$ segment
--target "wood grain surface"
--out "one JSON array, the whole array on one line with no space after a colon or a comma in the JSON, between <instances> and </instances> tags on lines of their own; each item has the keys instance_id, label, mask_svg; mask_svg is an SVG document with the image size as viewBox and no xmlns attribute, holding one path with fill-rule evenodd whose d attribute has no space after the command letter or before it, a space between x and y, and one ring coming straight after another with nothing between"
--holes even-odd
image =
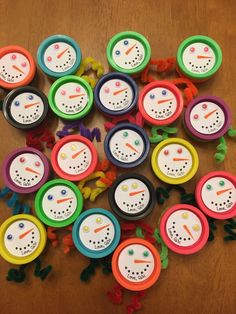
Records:
<instances>
[{"instance_id":1,"label":"wood grain surface","mask_svg":"<svg viewBox=\"0 0 236 314\"><path fill-rule=\"evenodd\" d=\"M221 97L229 104L233 114L233 124L236 125L236 104L236 69L235 65L236 45L236 0L229 1L211 0L162 1L148 0L111 1L35 0L0 0L0 46L18 44L28 49L35 57L39 43L46 37L53 34L65 34L74 38L79 44L82 50L83 56L91 56L102 62L108 72L105 50L108 41L114 34L126 30L133 30L141 33L147 37L152 47L152 57L157 58L175 56L178 46L183 39L194 34L208 35L216 40L223 49L223 65L215 77L199 86L199 95L209 94ZM236 310L236 254L235 243L224 243L223 222L218 222L215 240L198 253L191 256L182 256L170 252L168 269L162 271L159 281L148 291L140 313L150 314L155 313L185 314L206 313L212 314L221 313L235 314ZM65 256L61 247L57 248L48 245L42 256L44 265L53 264L53 273L43 282L33 276L33 267L28 269L26 282L17 284L5 281L6 273L11 265L0 258L0 313L5 314L41 313L52 314L94 313L95 314L124 313L133 293L126 292L123 305L114 306L107 299L106 292L116 284L112 275L104 276L99 268L90 283L82 283L79 278L81 270L87 265L88 259L75 251ZM226 170L236 174L235 155L235 141L230 141L228 154L224 163L219 165L215 164L213 156L217 142L206 144L194 143L200 158L200 166L197 175L184 186L188 192L192 192L197 181L207 172L215 170ZM1 147L0 158L1 162L6 155L14 149L25 145L25 134L9 125L0 114ZM100 126L103 140L105 135L103 128L104 118L95 110L83 121L88 127ZM145 174L151 179L155 187L161 184L151 171L150 164L151 151L148 160L135 171ZM39 69L33 85L39 87L47 94L51 83ZM164 208L158 205L146 221L155 227ZM1 201L0 224L11 215L10 210ZM56 117L50 117L49 128L54 132L63 125ZM97 200L96 205L109 209L107 194ZM95 144L100 157L104 157L103 142ZM178 197L176 193L165 205L167 207L178 202ZM179 121L179 137L187 138ZM85 201L85 210L94 206L93 202ZM25 201L32 202L33 198L24 197ZM46 151L48 157L51 151Z\"/></svg>"}]
</instances>

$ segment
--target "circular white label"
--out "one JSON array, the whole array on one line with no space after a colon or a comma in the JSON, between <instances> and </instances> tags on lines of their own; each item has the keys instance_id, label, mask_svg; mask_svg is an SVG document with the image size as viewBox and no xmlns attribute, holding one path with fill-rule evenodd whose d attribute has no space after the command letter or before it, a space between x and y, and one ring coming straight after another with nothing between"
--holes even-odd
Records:
<instances>
[{"instance_id":1,"label":"circular white label","mask_svg":"<svg viewBox=\"0 0 236 314\"><path fill-rule=\"evenodd\" d=\"M114 226L111 220L106 216L102 214L92 214L90 215L84 219L80 226L79 233L79 237L84 246L88 249L96 251L100 251L106 249L113 241L115 235L115 231Z\"/></svg>"},{"instance_id":2,"label":"circular white label","mask_svg":"<svg viewBox=\"0 0 236 314\"><path fill-rule=\"evenodd\" d=\"M14 53L9 53L3 56L0 60L0 78L4 81L8 83L18 83L24 80L28 75L30 71L30 65L28 60L23 54L16 52L12 52Z\"/></svg>"},{"instance_id":3,"label":"circular white label","mask_svg":"<svg viewBox=\"0 0 236 314\"><path fill-rule=\"evenodd\" d=\"M14 222L8 227L5 233L4 238L4 244L9 253L17 257L25 257L33 253L37 249L40 242L40 233L37 226L29 220L22 219Z\"/></svg>"},{"instance_id":4,"label":"circular white label","mask_svg":"<svg viewBox=\"0 0 236 314\"><path fill-rule=\"evenodd\" d=\"M38 184L42 179L44 175L44 171L45 171L44 165L41 159L37 154L31 153L23 153L14 158L12 162L11 163L9 171L11 179L16 185L20 187L27 188L32 187Z\"/></svg>"},{"instance_id":5,"label":"circular white label","mask_svg":"<svg viewBox=\"0 0 236 314\"><path fill-rule=\"evenodd\" d=\"M120 67L126 69L133 69L141 65L144 59L145 55L145 51L144 47L141 42L135 39L131 38L126 38L128 39L123 39L117 42L114 47L112 53L112 57L115 63Z\"/></svg>"},{"instance_id":6,"label":"circular white label","mask_svg":"<svg viewBox=\"0 0 236 314\"><path fill-rule=\"evenodd\" d=\"M76 52L74 48L70 45L64 42L56 42L47 47L47 48L44 53L44 63L48 69L54 72L58 73L67 71L72 68L76 61Z\"/></svg>"},{"instance_id":7,"label":"circular white label","mask_svg":"<svg viewBox=\"0 0 236 314\"><path fill-rule=\"evenodd\" d=\"M129 107L132 103L133 99L133 91L130 85L126 82L122 80L118 79L111 79L103 84L101 88L100 87L99 96L100 100L103 106L110 110L117 111L124 110Z\"/></svg>"},{"instance_id":8,"label":"circular white label","mask_svg":"<svg viewBox=\"0 0 236 314\"><path fill-rule=\"evenodd\" d=\"M115 202L122 212L129 214L136 214L142 211L148 206L150 199L150 193L148 188L143 181L140 180L135 178L129 178L119 183L119 184L116 188L114 195Z\"/></svg>"},{"instance_id":9,"label":"circular white label","mask_svg":"<svg viewBox=\"0 0 236 314\"><path fill-rule=\"evenodd\" d=\"M213 177L206 181L202 188L201 195L202 199L204 203L211 211L220 213L223 212L223 213L228 211L235 206L236 198L236 189L232 182L227 179L223 177Z\"/></svg>"},{"instance_id":10,"label":"circular white label","mask_svg":"<svg viewBox=\"0 0 236 314\"><path fill-rule=\"evenodd\" d=\"M166 223L166 231L170 240L179 246L186 247L194 245L199 239L202 233L202 225L200 220L195 213L192 212L188 210L178 210L170 215Z\"/></svg>"}]
</instances>

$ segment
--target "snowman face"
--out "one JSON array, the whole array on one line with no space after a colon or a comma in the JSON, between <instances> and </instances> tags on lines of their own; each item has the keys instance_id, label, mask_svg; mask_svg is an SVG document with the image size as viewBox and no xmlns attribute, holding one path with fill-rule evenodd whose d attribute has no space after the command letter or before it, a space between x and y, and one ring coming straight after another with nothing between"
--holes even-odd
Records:
<instances>
[{"instance_id":1,"label":"snowman face","mask_svg":"<svg viewBox=\"0 0 236 314\"><path fill-rule=\"evenodd\" d=\"M142 155L144 151L145 147L144 143L142 138L136 131L128 129L124 129L117 131L111 138L109 144L109 148L111 153L115 159L124 163L131 163L137 161Z\"/></svg>"},{"instance_id":2,"label":"snowman face","mask_svg":"<svg viewBox=\"0 0 236 314\"><path fill-rule=\"evenodd\" d=\"M145 51L144 47L141 42L135 39L131 38L126 38L128 39L123 39L117 42L114 47L112 52L112 56L115 63L120 67L124 69L133 69L141 65L144 59L145 55Z\"/></svg>"},{"instance_id":3,"label":"snowman face","mask_svg":"<svg viewBox=\"0 0 236 314\"><path fill-rule=\"evenodd\" d=\"M206 181L202 188L201 195L202 199L204 203L211 211L220 213L221 212L226 212L228 211L235 206L236 196L236 190L234 184L226 178L217 176L219 177L213 177Z\"/></svg>"},{"instance_id":4,"label":"snowman face","mask_svg":"<svg viewBox=\"0 0 236 314\"><path fill-rule=\"evenodd\" d=\"M28 75L30 71L30 64L28 59L22 54L17 52L12 52L14 53L8 53L3 56L0 60L0 77L3 81L13 83L18 83L24 80Z\"/></svg>"},{"instance_id":5,"label":"snowman face","mask_svg":"<svg viewBox=\"0 0 236 314\"><path fill-rule=\"evenodd\" d=\"M175 113L177 109L177 101L175 96L170 90L163 88L158 87L158 88L151 89L145 96L143 100L143 103L144 109L149 116L157 120L164 120L173 116Z\"/></svg>"},{"instance_id":6,"label":"snowman face","mask_svg":"<svg viewBox=\"0 0 236 314\"><path fill-rule=\"evenodd\" d=\"M202 232L202 225L200 220L195 213L192 212L188 210L178 210L172 213L169 217L166 223L166 232L170 240L179 246L186 247L191 246L197 243L201 236Z\"/></svg>"},{"instance_id":7,"label":"snowman face","mask_svg":"<svg viewBox=\"0 0 236 314\"><path fill-rule=\"evenodd\" d=\"M100 89L99 96L101 102L103 106L110 110L115 111L125 110L127 108L132 104L134 95L133 96L133 91L131 87L128 83L123 80L119 79L112 79L105 82Z\"/></svg>"},{"instance_id":8,"label":"snowman face","mask_svg":"<svg viewBox=\"0 0 236 314\"><path fill-rule=\"evenodd\" d=\"M6 248L11 255L18 257L25 257L31 254L38 248L40 241L40 233L38 227L32 222L28 220L22 219L14 222L8 227L5 233L4 238L4 243Z\"/></svg>"},{"instance_id":9,"label":"snowman face","mask_svg":"<svg viewBox=\"0 0 236 314\"><path fill-rule=\"evenodd\" d=\"M192 168L192 162L193 164L192 156L190 152L185 146L178 144L170 144L165 146L165 147L161 149L157 157L157 163L159 168L164 175L173 178L180 178L185 176L189 173Z\"/></svg>"},{"instance_id":10,"label":"snowman face","mask_svg":"<svg viewBox=\"0 0 236 314\"><path fill-rule=\"evenodd\" d=\"M91 151L87 145L81 142L77 141L72 141L67 143L61 147L58 153L57 160L59 167L66 173L72 175L80 174L86 171L89 167L91 163L92 159L92 155Z\"/></svg>"},{"instance_id":11,"label":"snowman face","mask_svg":"<svg viewBox=\"0 0 236 314\"><path fill-rule=\"evenodd\" d=\"M89 100L89 96L88 96L87 92L83 86L77 83L73 82L69 82L62 85L58 88L55 94L55 102L58 109L62 112L71 115L81 112L86 106Z\"/></svg>"},{"instance_id":12,"label":"snowman face","mask_svg":"<svg viewBox=\"0 0 236 314\"><path fill-rule=\"evenodd\" d=\"M79 237L81 241L86 248L90 250L99 251L106 249L113 241L115 235L115 231L114 226L111 220L106 216L102 214L92 214L90 215L84 219L80 226L79 233Z\"/></svg>"},{"instance_id":13,"label":"snowman face","mask_svg":"<svg viewBox=\"0 0 236 314\"><path fill-rule=\"evenodd\" d=\"M31 153L23 153L18 155L12 160L9 171L11 179L17 186L27 188L32 187L38 184L42 179L44 175L45 168L42 160L37 154Z\"/></svg>"},{"instance_id":14,"label":"snowman face","mask_svg":"<svg viewBox=\"0 0 236 314\"><path fill-rule=\"evenodd\" d=\"M67 186L63 185L57 185L48 189L46 193L44 195L42 201L42 208L46 216L50 219L58 221L62 221L67 219L73 215L77 208L77 199L75 194L74 191Z\"/></svg>"},{"instance_id":15,"label":"snowman face","mask_svg":"<svg viewBox=\"0 0 236 314\"><path fill-rule=\"evenodd\" d=\"M121 252L118 259L118 264L119 270L122 276L132 282L141 282L149 278L153 273L155 265L155 261L152 253L146 246L139 244L132 244L125 247Z\"/></svg>"},{"instance_id":16,"label":"snowman face","mask_svg":"<svg viewBox=\"0 0 236 314\"><path fill-rule=\"evenodd\" d=\"M201 74L209 72L214 66L216 61L216 58L214 52L210 46L204 43L197 42L199 43L194 43L186 47L183 53L183 62L188 71L193 72L191 73Z\"/></svg>"},{"instance_id":17,"label":"snowman face","mask_svg":"<svg viewBox=\"0 0 236 314\"><path fill-rule=\"evenodd\" d=\"M193 128L198 132L204 134L214 134L220 131L224 125L225 123L225 115L223 111L217 104L212 102L207 101L205 102L201 102L194 106L190 114L190 122Z\"/></svg>"},{"instance_id":18,"label":"snowman face","mask_svg":"<svg viewBox=\"0 0 236 314\"><path fill-rule=\"evenodd\" d=\"M115 201L118 206L122 212L130 214L136 214L142 211L148 206L150 199L150 193L148 188L145 184L144 182L135 178L130 178L121 182L117 187L114 194Z\"/></svg>"},{"instance_id":19,"label":"snowman face","mask_svg":"<svg viewBox=\"0 0 236 314\"><path fill-rule=\"evenodd\" d=\"M52 71L55 72L59 73L67 71L72 68L75 63L76 59L76 52L74 48L70 45L64 42L56 42L47 47L45 51L44 56L44 63L47 68Z\"/></svg>"}]
</instances>

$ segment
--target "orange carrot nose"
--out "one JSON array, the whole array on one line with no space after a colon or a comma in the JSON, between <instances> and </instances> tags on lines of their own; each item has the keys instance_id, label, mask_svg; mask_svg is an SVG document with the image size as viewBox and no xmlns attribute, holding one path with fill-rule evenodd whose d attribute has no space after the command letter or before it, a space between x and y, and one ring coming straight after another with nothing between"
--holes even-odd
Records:
<instances>
[{"instance_id":1,"label":"orange carrot nose","mask_svg":"<svg viewBox=\"0 0 236 314\"><path fill-rule=\"evenodd\" d=\"M131 52L136 45L136 43L128 49L125 53L127 55Z\"/></svg>"},{"instance_id":2,"label":"orange carrot nose","mask_svg":"<svg viewBox=\"0 0 236 314\"><path fill-rule=\"evenodd\" d=\"M185 230L189 235L193 240L194 238L191 232L187 226L188 225L183 225L183 227Z\"/></svg>"},{"instance_id":3,"label":"orange carrot nose","mask_svg":"<svg viewBox=\"0 0 236 314\"><path fill-rule=\"evenodd\" d=\"M210 59L214 57L207 56L199 55L196 57L199 59L209 59L210 57Z\"/></svg>"},{"instance_id":4,"label":"orange carrot nose","mask_svg":"<svg viewBox=\"0 0 236 314\"><path fill-rule=\"evenodd\" d=\"M31 168L27 167L26 166L25 171L26 171L36 174L40 175L40 173Z\"/></svg>"},{"instance_id":5,"label":"orange carrot nose","mask_svg":"<svg viewBox=\"0 0 236 314\"><path fill-rule=\"evenodd\" d=\"M31 228L31 229L27 231L19 236L19 239L22 239L23 238L31 232L34 228Z\"/></svg>"},{"instance_id":6,"label":"orange carrot nose","mask_svg":"<svg viewBox=\"0 0 236 314\"><path fill-rule=\"evenodd\" d=\"M71 95L70 94L69 99L72 99L78 97L85 96L85 94L77 94L73 95Z\"/></svg>"},{"instance_id":7,"label":"orange carrot nose","mask_svg":"<svg viewBox=\"0 0 236 314\"><path fill-rule=\"evenodd\" d=\"M113 95L116 95L128 89L129 88L126 88L113 92Z\"/></svg>"},{"instance_id":8,"label":"orange carrot nose","mask_svg":"<svg viewBox=\"0 0 236 314\"><path fill-rule=\"evenodd\" d=\"M24 108L27 109L36 105L40 103L38 102L34 103L24 105Z\"/></svg>"},{"instance_id":9,"label":"orange carrot nose","mask_svg":"<svg viewBox=\"0 0 236 314\"><path fill-rule=\"evenodd\" d=\"M73 155L72 154L72 159L74 159L82 153L85 149L85 148L79 151Z\"/></svg>"},{"instance_id":10,"label":"orange carrot nose","mask_svg":"<svg viewBox=\"0 0 236 314\"><path fill-rule=\"evenodd\" d=\"M228 189L221 190L216 192L217 196L221 195L222 194L231 190L232 190L232 188L228 188Z\"/></svg>"},{"instance_id":11,"label":"orange carrot nose","mask_svg":"<svg viewBox=\"0 0 236 314\"><path fill-rule=\"evenodd\" d=\"M71 196L70 198L66 198L57 200L57 204L59 204L67 201L73 199Z\"/></svg>"},{"instance_id":12,"label":"orange carrot nose","mask_svg":"<svg viewBox=\"0 0 236 314\"><path fill-rule=\"evenodd\" d=\"M205 119L209 118L211 115L215 113L218 109L215 109L205 115L204 116Z\"/></svg>"},{"instance_id":13,"label":"orange carrot nose","mask_svg":"<svg viewBox=\"0 0 236 314\"><path fill-rule=\"evenodd\" d=\"M166 99L160 100L156 103L160 104L174 100L173 99L172 97L171 99Z\"/></svg>"},{"instance_id":14,"label":"orange carrot nose","mask_svg":"<svg viewBox=\"0 0 236 314\"><path fill-rule=\"evenodd\" d=\"M110 226L110 224L106 224L108 225L105 225L101 227L95 229L94 232L97 233L101 231L109 226Z\"/></svg>"},{"instance_id":15,"label":"orange carrot nose","mask_svg":"<svg viewBox=\"0 0 236 314\"><path fill-rule=\"evenodd\" d=\"M153 263L151 261L143 260L134 260L134 263Z\"/></svg>"},{"instance_id":16,"label":"orange carrot nose","mask_svg":"<svg viewBox=\"0 0 236 314\"><path fill-rule=\"evenodd\" d=\"M131 144L127 143L125 145L137 153L139 153Z\"/></svg>"},{"instance_id":17,"label":"orange carrot nose","mask_svg":"<svg viewBox=\"0 0 236 314\"><path fill-rule=\"evenodd\" d=\"M177 158L173 158L173 161L187 161L190 159L186 158L179 158L175 157Z\"/></svg>"},{"instance_id":18,"label":"orange carrot nose","mask_svg":"<svg viewBox=\"0 0 236 314\"><path fill-rule=\"evenodd\" d=\"M62 52L57 55L57 58L60 59L69 48L66 48L66 49L62 51Z\"/></svg>"},{"instance_id":19,"label":"orange carrot nose","mask_svg":"<svg viewBox=\"0 0 236 314\"><path fill-rule=\"evenodd\" d=\"M134 196L141 193L145 192L145 190L141 190L139 191L131 192L130 191L129 196Z\"/></svg>"},{"instance_id":20,"label":"orange carrot nose","mask_svg":"<svg viewBox=\"0 0 236 314\"><path fill-rule=\"evenodd\" d=\"M23 74L25 73L20 69L20 68L15 65L12 65L12 68Z\"/></svg>"}]
</instances>

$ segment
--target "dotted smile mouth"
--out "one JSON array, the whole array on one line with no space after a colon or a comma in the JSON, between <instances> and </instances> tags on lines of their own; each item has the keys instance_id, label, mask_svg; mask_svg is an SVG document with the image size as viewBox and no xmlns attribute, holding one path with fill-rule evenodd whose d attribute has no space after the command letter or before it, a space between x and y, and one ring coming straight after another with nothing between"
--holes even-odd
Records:
<instances>
[{"instance_id":1,"label":"dotted smile mouth","mask_svg":"<svg viewBox=\"0 0 236 314\"><path fill-rule=\"evenodd\" d=\"M149 263L152 263L149 261L145 261L139 262L139 260L134 260L134 263L146 263L146 264L145 268L139 271L133 271L126 266L125 265L125 270L126 270L128 274L137 275L137 276L140 275L144 275L147 271L149 267Z\"/></svg>"},{"instance_id":2,"label":"dotted smile mouth","mask_svg":"<svg viewBox=\"0 0 236 314\"><path fill-rule=\"evenodd\" d=\"M137 48L137 43L136 43L130 48L128 48L132 50L128 50L124 53L127 55L135 48L136 52L136 56L130 61L129 62L125 62L126 66L127 64L131 65L135 64L137 61L141 61L143 56L142 55L141 53L140 55L140 51L138 47Z\"/></svg>"},{"instance_id":3,"label":"dotted smile mouth","mask_svg":"<svg viewBox=\"0 0 236 314\"><path fill-rule=\"evenodd\" d=\"M196 65L191 62L189 62L189 66L190 64L192 68L192 70L197 69L203 69L208 68L206 67L210 65L208 64L210 64L212 60L210 59L213 57L209 57L206 59L208 59L206 63L203 65L198 66L200 65Z\"/></svg>"},{"instance_id":4,"label":"dotted smile mouth","mask_svg":"<svg viewBox=\"0 0 236 314\"><path fill-rule=\"evenodd\" d=\"M13 75L8 73L5 68L5 66L2 66L2 70L4 74L5 75L9 78L12 79L17 78L18 80L18 78L23 76L23 74L21 73L17 75Z\"/></svg>"},{"instance_id":5,"label":"dotted smile mouth","mask_svg":"<svg viewBox=\"0 0 236 314\"><path fill-rule=\"evenodd\" d=\"M58 215L65 214L67 211L68 213L71 208L72 200L74 198L70 197L72 198L67 198L58 200L56 201L58 205L59 204L63 202L67 202L66 201L70 200L68 207L68 208L60 210L61 211L57 211L52 209L49 211L55 215Z\"/></svg>"}]
</instances>

